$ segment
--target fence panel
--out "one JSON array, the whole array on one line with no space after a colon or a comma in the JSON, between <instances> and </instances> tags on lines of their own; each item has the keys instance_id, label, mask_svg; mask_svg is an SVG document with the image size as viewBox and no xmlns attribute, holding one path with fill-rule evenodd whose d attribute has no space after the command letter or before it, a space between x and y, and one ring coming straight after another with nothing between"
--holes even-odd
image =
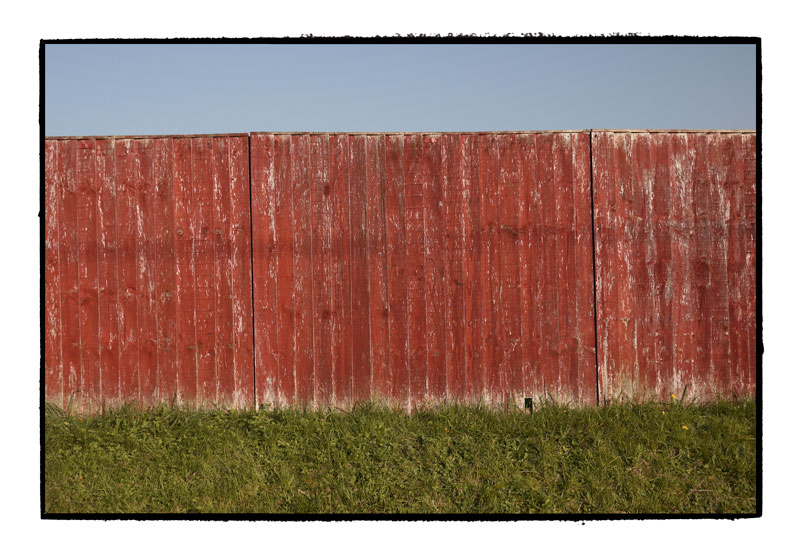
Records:
<instances>
[{"instance_id":1,"label":"fence panel","mask_svg":"<svg viewBox=\"0 0 800 557\"><path fill-rule=\"evenodd\" d=\"M592 299L591 206L589 177L589 133L414 134L253 134L251 142L256 366L256 403L347 406L358 400L386 400L401 407L452 400L520 404L529 396L584 403L596 400Z\"/></svg>"},{"instance_id":2,"label":"fence panel","mask_svg":"<svg viewBox=\"0 0 800 557\"><path fill-rule=\"evenodd\" d=\"M163 402L250 408L253 400L250 265L248 136L231 136L115 138L48 138L45 143L46 165L45 301L46 305L45 392L47 401L89 412L130 401L148 405Z\"/></svg>"},{"instance_id":3,"label":"fence panel","mask_svg":"<svg viewBox=\"0 0 800 557\"><path fill-rule=\"evenodd\" d=\"M611 399L622 395L636 399L682 397L701 400L754 396L756 360L755 273L755 134L748 132L593 132L594 195L597 275L597 322L600 398Z\"/></svg>"}]
</instances>

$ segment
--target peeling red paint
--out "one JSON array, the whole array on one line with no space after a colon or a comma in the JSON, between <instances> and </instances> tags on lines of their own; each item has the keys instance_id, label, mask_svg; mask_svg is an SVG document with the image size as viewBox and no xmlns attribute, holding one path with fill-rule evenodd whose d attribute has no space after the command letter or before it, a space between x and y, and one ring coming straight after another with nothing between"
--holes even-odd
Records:
<instances>
[{"instance_id":1,"label":"peeling red paint","mask_svg":"<svg viewBox=\"0 0 800 557\"><path fill-rule=\"evenodd\" d=\"M356 401L381 400L403 408L448 401L522 404L523 397L589 404L599 398L669 398L674 394L700 399L754 396L756 363L755 134L747 132L550 132L385 134L275 134L84 138L48 138L45 143L45 399L88 412L130 401L146 405L174 400L182 405L248 407L257 404L349 407Z\"/></svg>"},{"instance_id":2,"label":"peeling red paint","mask_svg":"<svg viewBox=\"0 0 800 557\"><path fill-rule=\"evenodd\" d=\"M744 199L755 198L754 133L677 132L669 133L594 132L593 136L600 397L605 400L620 397L669 399L673 394L699 400L755 396L755 311L755 248L755 213L745 214Z\"/></svg>"}]
</instances>

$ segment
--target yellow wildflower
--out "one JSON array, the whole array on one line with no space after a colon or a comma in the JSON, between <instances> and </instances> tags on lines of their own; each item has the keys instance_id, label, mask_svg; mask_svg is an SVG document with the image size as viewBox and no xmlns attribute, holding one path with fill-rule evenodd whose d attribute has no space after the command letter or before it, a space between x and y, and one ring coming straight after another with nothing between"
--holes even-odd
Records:
<instances>
[{"instance_id":1,"label":"yellow wildflower","mask_svg":"<svg viewBox=\"0 0 800 557\"><path fill-rule=\"evenodd\" d=\"M671 395L672 399L677 399L677 397L674 393L672 394Z\"/></svg>"},{"instance_id":2,"label":"yellow wildflower","mask_svg":"<svg viewBox=\"0 0 800 557\"><path fill-rule=\"evenodd\" d=\"M683 430L687 430L689 429L688 426L684 425L682 427Z\"/></svg>"}]
</instances>

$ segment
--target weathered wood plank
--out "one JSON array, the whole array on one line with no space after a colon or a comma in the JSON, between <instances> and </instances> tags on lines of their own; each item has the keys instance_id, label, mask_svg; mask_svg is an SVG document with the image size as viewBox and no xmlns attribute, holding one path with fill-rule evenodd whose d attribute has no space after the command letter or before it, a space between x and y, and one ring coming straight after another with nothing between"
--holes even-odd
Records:
<instances>
[{"instance_id":1,"label":"weathered wood plank","mask_svg":"<svg viewBox=\"0 0 800 557\"><path fill-rule=\"evenodd\" d=\"M139 400L139 344L137 266L138 241L137 228L135 169L133 147L134 140L115 140L115 179L117 191L116 204L118 243L119 324L120 340L120 393L122 401L134 402Z\"/></svg>"},{"instance_id":2,"label":"weathered wood plank","mask_svg":"<svg viewBox=\"0 0 800 557\"><path fill-rule=\"evenodd\" d=\"M329 139L327 135L315 134L310 137L310 158L312 222L313 254L313 308L314 336L313 340L315 388L314 398L318 406L327 406L331 403L333 390L332 362L333 354L331 340L332 318L333 264L331 244L332 209L329 170Z\"/></svg>"},{"instance_id":3,"label":"weathered wood plank","mask_svg":"<svg viewBox=\"0 0 800 557\"><path fill-rule=\"evenodd\" d=\"M232 298L232 319L234 386L232 405L237 408L252 408L254 403L253 303L252 297L250 187L248 152L249 146L249 138L244 136L229 136L228 141L228 163L230 167L230 254Z\"/></svg>"},{"instance_id":4,"label":"weathered wood plank","mask_svg":"<svg viewBox=\"0 0 800 557\"><path fill-rule=\"evenodd\" d=\"M483 331L483 358L486 380L484 388L484 397L489 403L497 401L501 383L500 357L498 342L498 328L500 276L498 220L499 214L496 171L497 167L497 143L494 135L479 135L480 163L480 177L481 207L480 223L482 247L480 288L482 297L483 319L481 324Z\"/></svg>"},{"instance_id":5,"label":"weathered wood plank","mask_svg":"<svg viewBox=\"0 0 800 557\"><path fill-rule=\"evenodd\" d=\"M154 206L153 143L155 139L141 139L133 143L134 163L134 179L136 190L136 232L137 236L136 275L138 294L139 356L140 367L139 384L139 403L146 406L155 405L159 399L157 390L159 369L157 343L158 327L155 303L156 292L155 275L158 254L156 252L153 235L155 229Z\"/></svg>"},{"instance_id":6,"label":"weathered wood plank","mask_svg":"<svg viewBox=\"0 0 800 557\"><path fill-rule=\"evenodd\" d=\"M351 248L352 238L350 224L349 166L350 154L349 140L347 134L336 134L329 137L332 203L333 217L331 223L331 244L334 263L333 273L334 279L332 297L332 344L334 348L333 367L333 388L334 402L345 407L353 402L353 334L351 293L352 259Z\"/></svg>"},{"instance_id":7,"label":"weathered wood plank","mask_svg":"<svg viewBox=\"0 0 800 557\"><path fill-rule=\"evenodd\" d=\"M390 397L396 404L407 406L409 402L408 308L408 270L406 256L406 224L403 163L404 159L403 137L395 135L388 135L384 137L386 153L386 177L385 210L387 256L387 291L388 305L389 367L391 383Z\"/></svg>"},{"instance_id":8,"label":"weathered wood plank","mask_svg":"<svg viewBox=\"0 0 800 557\"><path fill-rule=\"evenodd\" d=\"M464 260L464 278L465 368L465 397L467 401L476 401L483 396L485 385L485 369L482 357L483 353L482 325L481 266L483 249L481 233L480 159L478 136L465 134L461 136L461 183L462 211L464 215L463 236L465 253Z\"/></svg>"},{"instance_id":9,"label":"weathered wood plank","mask_svg":"<svg viewBox=\"0 0 800 557\"><path fill-rule=\"evenodd\" d=\"M253 134L251 138L252 222L253 275L255 359L255 397L257 405L275 405L277 401L277 387L281 371L279 365L278 326L279 303L277 291L278 277L278 249L276 204L278 195L277 166L276 168L275 136L271 134Z\"/></svg>"},{"instance_id":10,"label":"weathered wood plank","mask_svg":"<svg viewBox=\"0 0 800 557\"><path fill-rule=\"evenodd\" d=\"M275 178L277 195L275 208L278 258L277 273L278 324L277 329L279 372L275 404L282 406L296 403L295 354L295 327L294 282L293 269L295 255L293 233L294 227L292 194L291 155L290 144L291 136L275 134Z\"/></svg>"},{"instance_id":11,"label":"weathered wood plank","mask_svg":"<svg viewBox=\"0 0 800 557\"><path fill-rule=\"evenodd\" d=\"M386 193L386 157L384 136L378 135L366 136L366 222L368 251L367 255L369 286L370 351L371 371L371 398L384 401L390 392L389 383L389 344L387 274L386 219L384 208Z\"/></svg>"},{"instance_id":12,"label":"weathered wood plank","mask_svg":"<svg viewBox=\"0 0 800 557\"><path fill-rule=\"evenodd\" d=\"M445 321L444 277L445 279L443 217L442 158L441 135L435 134L425 134L423 138L423 177L424 229L425 242L424 253L424 277L426 308L426 345L428 385L427 396L431 401L438 402L445 399L447 391L445 361L445 330L448 325Z\"/></svg>"},{"instance_id":13,"label":"weathered wood plank","mask_svg":"<svg viewBox=\"0 0 800 557\"><path fill-rule=\"evenodd\" d=\"M542 322L541 373L541 397L546 398L555 396L559 389L559 345L558 338L560 309L558 305L558 275L556 231L557 191L555 182L554 155L556 147L553 134L545 134L537 137L537 172L541 189L541 238L542 244L540 264L542 267L540 275L542 286L542 297L538 307Z\"/></svg>"},{"instance_id":14,"label":"weathered wood plank","mask_svg":"<svg viewBox=\"0 0 800 557\"><path fill-rule=\"evenodd\" d=\"M177 402L186 406L193 406L197 399L197 350L195 310L195 264L193 256L195 236L192 216L194 212L193 189L193 139L184 137L174 139L172 144L173 158L173 175L174 214L173 231L175 258L175 341L177 376Z\"/></svg>"},{"instance_id":15,"label":"weathered wood plank","mask_svg":"<svg viewBox=\"0 0 800 557\"><path fill-rule=\"evenodd\" d=\"M521 233L519 220L520 204L519 194L520 182L516 138L514 134L501 134L498 139L499 250L500 274L498 278L500 283L499 306L499 336L501 375L501 394L504 400L510 401L522 397L521 335L520 306L521 302L519 257Z\"/></svg>"},{"instance_id":16,"label":"weathered wood plank","mask_svg":"<svg viewBox=\"0 0 800 557\"><path fill-rule=\"evenodd\" d=\"M632 395L638 397L646 394L648 387L654 384L652 359L653 337L652 299L650 270L648 262L654 258L655 242L652 226L651 210L653 171L650 159L650 136L643 134L631 134L630 163L631 204L628 225L631 229L629 252L631 257L632 283L632 325L635 359L634 364L636 371L635 389Z\"/></svg>"},{"instance_id":17,"label":"weathered wood plank","mask_svg":"<svg viewBox=\"0 0 800 557\"><path fill-rule=\"evenodd\" d=\"M81 372L79 376L80 394L76 399L81 409L88 411L101 399L101 391L99 355L98 286L98 240L97 217L98 187L96 183L94 139L77 140L76 180L77 184L77 224L79 295L79 316Z\"/></svg>"},{"instance_id":18,"label":"weathered wood plank","mask_svg":"<svg viewBox=\"0 0 800 557\"><path fill-rule=\"evenodd\" d=\"M464 315L464 283L463 264L465 256L464 245L464 216L462 196L461 161L460 135L456 134L444 134L442 138L444 182L443 192L445 244L444 248L446 271L444 283L445 315L445 368L447 372L447 399L452 400L465 400L465 365L464 354L465 338Z\"/></svg>"},{"instance_id":19,"label":"weathered wood plank","mask_svg":"<svg viewBox=\"0 0 800 557\"><path fill-rule=\"evenodd\" d=\"M118 308L117 255L118 250L117 239L115 170L114 149L115 139L99 138L95 141L96 177L98 192L98 320L99 327L101 388L101 405L114 407L120 404L120 369Z\"/></svg>"},{"instance_id":20,"label":"weathered wood plank","mask_svg":"<svg viewBox=\"0 0 800 557\"><path fill-rule=\"evenodd\" d=\"M311 207L309 165L309 136L305 134L291 136L291 176L293 223L293 247L295 256L293 262L293 291L295 318L295 372L298 404L313 404L315 378L313 345L314 325L312 311L313 292L312 277L313 270L312 255L313 243L311 225Z\"/></svg>"},{"instance_id":21,"label":"weathered wood plank","mask_svg":"<svg viewBox=\"0 0 800 557\"><path fill-rule=\"evenodd\" d=\"M675 225L671 245L671 258L673 262L673 317L672 321L674 354L674 370L671 382L671 394L682 391L689 381L695 353L695 342L691 325L693 299L695 291L691 282L690 256L692 231L694 222L691 212L692 205L691 182L695 158L694 152L689 150L688 134L678 134L670 138L669 152L670 160L670 219Z\"/></svg>"},{"instance_id":22,"label":"weathered wood plank","mask_svg":"<svg viewBox=\"0 0 800 557\"><path fill-rule=\"evenodd\" d=\"M763 347L758 344L758 337L756 275L757 255L756 251L757 219L756 195L757 163L757 139L755 134L746 134L744 138L744 159L745 163L744 192L745 264L743 273L746 329L745 338L748 356L747 365L744 371L747 392L754 393L756 386L756 374L760 351Z\"/></svg>"},{"instance_id":23,"label":"weathered wood plank","mask_svg":"<svg viewBox=\"0 0 800 557\"><path fill-rule=\"evenodd\" d=\"M422 136L415 134L409 134L404 137L404 169L406 220L406 240L408 275L408 329L409 341L408 345L410 380L410 398L413 405L424 400L428 393L428 376L426 346L426 303L425 278L425 245L423 151Z\"/></svg>"},{"instance_id":24,"label":"weathered wood plank","mask_svg":"<svg viewBox=\"0 0 800 557\"><path fill-rule=\"evenodd\" d=\"M191 212L194 246L195 290L195 308L198 390L198 403L204 406L216 404L218 399L217 382L217 358L215 352L215 319L216 315L215 300L215 248L213 226L214 187L212 173L213 142L208 136L193 139L192 167L193 171L192 188L192 198L193 206Z\"/></svg>"},{"instance_id":25,"label":"weathered wood plank","mask_svg":"<svg viewBox=\"0 0 800 557\"><path fill-rule=\"evenodd\" d=\"M575 283L575 307L576 323L575 332L577 344L577 384L573 386L574 398L581 404L594 404L597 399L597 377L595 353L596 349L594 305L592 226L592 209L590 175L590 138L588 133L575 133L571 135L572 151L574 226L575 234L575 273L573 279Z\"/></svg>"},{"instance_id":26,"label":"weathered wood plank","mask_svg":"<svg viewBox=\"0 0 800 557\"><path fill-rule=\"evenodd\" d=\"M177 366L176 337L175 272L177 260L174 248L173 228L174 224L175 196L173 186L174 175L173 162L173 140L169 138L153 139L154 228L153 235L155 258L154 276L155 288L155 311L157 327L156 333L158 356L158 370L157 401L177 400Z\"/></svg>"},{"instance_id":27,"label":"weathered wood plank","mask_svg":"<svg viewBox=\"0 0 800 557\"><path fill-rule=\"evenodd\" d=\"M216 381L217 403L227 407L232 405L232 396L235 390L235 384L233 332L233 312L230 228L230 171L228 155L228 137L215 137L212 141L211 163L213 188L212 193L213 197L212 228L211 240L214 247L214 276L213 280L214 296L214 349L216 368Z\"/></svg>"},{"instance_id":28,"label":"weathered wood plank","mask_svg":"<svg viewBox=\"0 0 800 557\"><path fill-rule=\"evenodd\" d=\"M672 314L673 302L676 293L674 289L674 267L672 259L672 228L671 223L669 138L668 134L655 134L652 139L651 148L651 159L655 165L654 169L652 222L655 238L655 259L651 287L654 291L652 298L654 306L654 379L658 396L662 398L670 397L671 379L674 367Z\"/></svg>"},{"instance_id":29,"label":"weathered wood plank","mask_svg":"<svg viewBox=\"0 0 800 557\"><path fill-rule=\"evenodd\" d=\"M61 406L63 402L62 314L61 307L62 302L61 289L60 257L61 241L59 234L63 219L59 209L64 175L63 168L60 164L59 155L63 142L58 140L45 140L45 266L44 270L45 282L44 302L45 306L45 347L45 397L48 402Z\"/></svg>"},{"instance_id":30,"label":"weathered wood plank","mask_svg":"<svg viewBox=\"0 0 800 557\"><path fill-rule=\"evenodd\" d=\"M369 301L370 297L367 224L366 219L366 135L349 135L350 160L349 165L350 203L351 262L351 277L352 283L351 298L352 302L353 396L356 401L367 401L371 395L371 364L370 357L371 335L369 313Z\"/></svg>"}]
</instances>

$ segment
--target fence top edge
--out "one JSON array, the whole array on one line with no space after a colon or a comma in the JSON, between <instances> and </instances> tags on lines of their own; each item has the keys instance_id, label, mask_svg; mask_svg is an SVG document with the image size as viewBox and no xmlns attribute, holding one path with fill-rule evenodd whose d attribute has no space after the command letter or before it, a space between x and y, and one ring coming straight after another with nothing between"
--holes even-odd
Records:
<instances>
[{"instance_id":1,"label":"fence top edge","mask_svg":"<svg viewBox=\"0 0 800 557\"><path fill-rule=\"evenodd\" d=\"M191 138L216 137L247 137L250 135L246 132L240 132L238 133L222 133L200 134L165 134L147 135L143 134L125 135L100 135L66 136L46 136L44 140L81 140L100 139L104 140L111 139L122 139L120 140L134 139Z\"/></svg>"},{"instance_id":2,"label":"fence top edge","mask_svg":"<svg viewBox=\"0 0 800 557\"><path fill-rule=\"evenodd\" d=\"M523 130L489 131L430 132L324 132L320 131L310 132L287 132L257 131L246 133L181 134L133 135L115 135L103 136L99 135L77 136L46 136L45 140L128 139L190 138L213 137L246 137L254 135L345 135L360 136L415 135L419 136L432 135L491 135L514 134L546 134L595 133L705 133L728 134L755 134L757 130L747 129L579 129L577 130Z\"/></svg>"},{"instance_id":3,"label":"fence top edge","mask_svg":"<svg viewBox=\"0 0 800 557\"><path fill-rule=\"evenodd\" d=\"M750 129L592 129L591 132L604 133L706 133L729 134L753 134L757 133L756 130Z\"/></svg>"}]
</instances>

